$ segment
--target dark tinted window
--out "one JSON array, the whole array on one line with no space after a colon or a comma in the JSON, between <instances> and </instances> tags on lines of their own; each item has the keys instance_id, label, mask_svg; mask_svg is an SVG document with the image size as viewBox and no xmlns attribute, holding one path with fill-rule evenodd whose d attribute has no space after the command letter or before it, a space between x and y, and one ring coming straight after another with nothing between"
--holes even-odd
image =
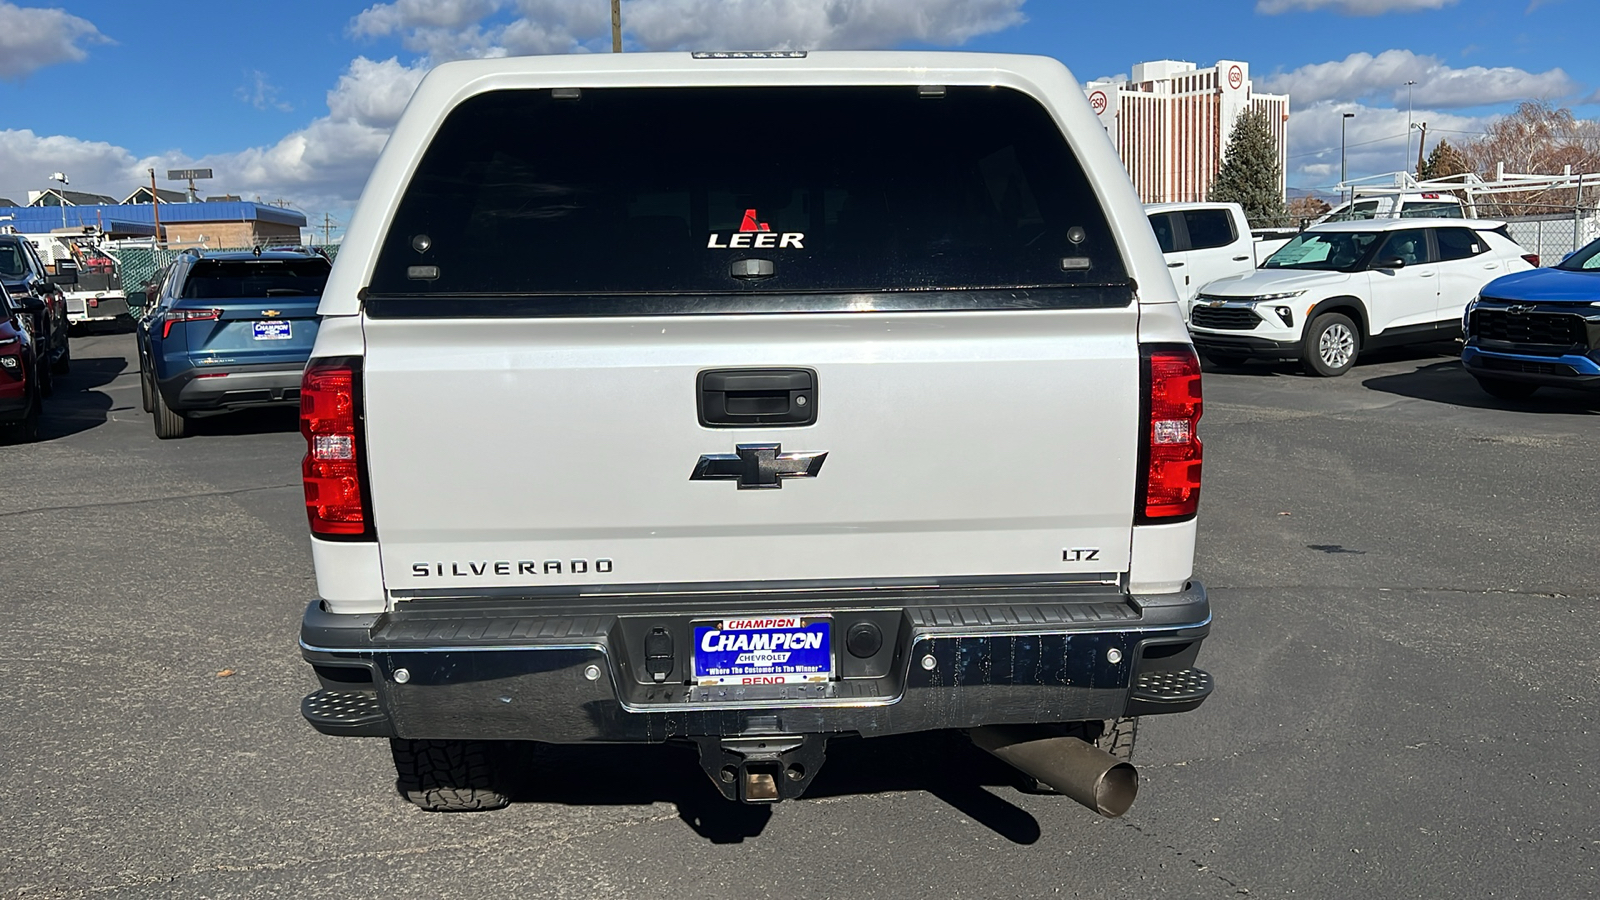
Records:
<instances>
[{"instance_id":1,"label":"dark tinted window","mask_svg":"<svg viewBox=\"0 0 1600 900\"><path fill-rule=\"evenodd\" d=\"M28 273L28 264L21 248L15 241L0 241L0 277L15 279L20 279Z\"/></svg>"},{"instance_id":2,"label":"dark tinted window","mask_svg":"<svg viewBox=\"0 0 1600 900\"><path fill-rule=\"evenodd\" d=\"M1177 248L1174 219L1172 214L1168 213L1149 215L1150 223L1162 252L1167 253L1174 252Z\"/></svg>"},{"instance_id":3,"label":"dark tinted window","mask_svg":"<svg viewBox=\"0 0 1600 900\"><path fill-rule=\"evenodd\" d=\"M1486 241L1470 229L1464 228L1441 228L1435 230L1440 259L1445 261L1468 258L1487 251Z\"/></svg>"},{"instance_id":4,"label":"dark tinted window","mask_svg":"<svg viewBox=\"0 0 1600 900\"><path fill-rule=\"evenodd\" d=\"M1398 257L1408 265L1428 262L1427 234L1425 229L1408 229L1389 233L1384 243L1373 259L1378 262Z\"/></svg>"},{"instance_id":5,"label":"dark tinted window","mask_svg":"<svg viewBox=\"0 0 1600 900\"><path fill-rule=\"evenodd\" d=\"M325 259L312 258L303 260L223 260L201 259L194 263L182 284L182 299L215 299L260 298L276 296L320 296L331 266Z\"/></svg>"},{"instance_id":6,"label":"dark tinted window","mask_svg":"<svg viewBox=\"0 0 1600 900\"><path fill-rule=\"evenodd\" d=\"M449 114L408 186L380 251L370 290L375 295L530 295L844 292L1126 283L1127 275L1115 241L1088 180L1050 115L1030 96L1004 89L952 86L939 99L921 98L915 86L819 88L584 89L579 100L554 99L549 91L501 91L470 98ZM742 258L771 261L771 278L735 279L729 267Z\"/></svg>"},{"instance_id":7,"label":"dark tinted window","mask_svg":"<svg viewBox=\"0 0 1600 900\"><path fill-rule=\"evenodd\" d=\"M1230 214L1225 210L1207 210L1187 210L1183 213L1187 228L1191 249L1208 249L1225 246L1234 242L1237 238Z\"/></svg>"},{"instance_id":8,"label":"dark tinted window","mask_svg":"<svg viewBox=\"0 0 1600 900\"><path fill-rule=\"evenodd\" d=\"M1402 207L1401 218L1465 218L1462 207L1458 204L1453 202L1436 202L1420 201L1422 202L1407 203Z\"/></svg>"}]
</instances>

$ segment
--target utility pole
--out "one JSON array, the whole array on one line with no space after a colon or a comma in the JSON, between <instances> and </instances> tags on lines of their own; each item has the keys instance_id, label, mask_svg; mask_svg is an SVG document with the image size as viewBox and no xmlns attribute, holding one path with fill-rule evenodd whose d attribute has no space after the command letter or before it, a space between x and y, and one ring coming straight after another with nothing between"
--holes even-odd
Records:
<instances>
[{"instance_id":1,"label":"utility pole","mask_svg":"<svg viewBox=\"0 0 1600 900\"><path fill-rule=\"evenodd\" d=\"M1417 157L1417 171L1420 178L1424 163L1424 149L1426 141L1426 122L1422 122L1420 125L1421 138L1419 142Z\"/></svg>"},{"instance_id":2,"label":"utility pole","mask_svg":"<svg viewBox=\"0 0 1600 900\"><path fill-rule=\"evenodd\" d=\"M1404 83L1408 88L1408 115L1407 144L1407 162L1409 162L1410 137L1410 133L1412 129L1412 92L1417 82L1414 80L1410 80Z\"/></svg>"},{"instance_id":3,"label":"utility pole","mask_svg":"<svg viewBox=\"0 0 1600 900\"><path fill-rule=\"evenodd\" d=\"M612 53L622 53L622 47L620 5L620 0L611 0L612 46Z\"/></svg>"},{"instance_id":4,"label":"utility pole","mask_svg":"<svg viewBox=\"0 0 1600 900\"><path fill-rule=\"evenodd\" d=\"M1347 180L1346 153L1346 125L1349 119L1355 117L1355 113L1342 113L1341 123L1340 174L1341 199L1343 195L1344 184ZM1353 205L1353 188L1352 188L1351 201Z\"/></svg>"},{"instance_id":5,"label":"utility pole","mask_svg":"<svg viewBox=\"0 0 1600 900\"><path fill-rule=\"evenodd\" d=\"M331 227L332 225L331 216L325 212L323 228L324 234L324 246L331 244Z\"/></svg>"},{"instance_id":6,"label":"utility pole","mask_svg":"<svg viewBox=\"0 0 1600 900\"><path fill-rule=\"evenodd\" d=\"M151 195L155 234L154 236L155 246L160 247L162 242L162 236L159 215L159 196L157 192L156 178L154 168L148 170L151 181Z\"/></svg>"}]
</instances>

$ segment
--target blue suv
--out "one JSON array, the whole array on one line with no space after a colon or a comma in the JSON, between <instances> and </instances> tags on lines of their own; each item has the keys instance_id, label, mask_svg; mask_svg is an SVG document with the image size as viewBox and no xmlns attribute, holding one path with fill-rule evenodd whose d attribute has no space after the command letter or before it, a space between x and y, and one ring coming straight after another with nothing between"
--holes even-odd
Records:
<instances>
[{"instance_id":1,"label":"blue suv","mask_svg":"<svg viewBox=\"0 0 1600 900\"><path fill-rule=\"evenodd\" d=\"M1557 265L1503 276L1488 283L1466 309L1463 322L1465 344L1462 354L1463 365L1486 392L1500 399L1525 399L1543 385L1600 391L1600 239L1574 252Z\"/></svg>"},{"instance_id":2,"label":"blue suv","mask_svg":"<svg viewBox=\"0 0 1600 900\"><path fill-rule=\"evenodd\" d=\"M331 266L326 257L301 250L262 251L215 253L186 252L173 261L143 302L151 309L137 328L144 408L153 413L155 434L162 439L185 437L191 414L270 405L298 405L301 375L313 347L318 324L317 309Z\"/></svg>"}]
</instances>

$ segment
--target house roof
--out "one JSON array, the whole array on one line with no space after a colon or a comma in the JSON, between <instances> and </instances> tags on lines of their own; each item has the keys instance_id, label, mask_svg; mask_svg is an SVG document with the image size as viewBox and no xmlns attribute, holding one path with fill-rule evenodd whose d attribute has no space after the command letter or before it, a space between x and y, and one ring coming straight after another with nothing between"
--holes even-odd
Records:
<instances>
[{"instance_id":1,"label":"house roof","mask_svg":"<svg viewBox=\"0 0 1600 900\"><path fill-rule=\"evenodd\" d=\"M188 193L184 191L156 188L156 195L162 203L180 203L188 201ZM150 190L148 186L141 185L120 202L124 205L149 202Z\"/></svg>"},{"instance_id":2,"label":"house roof","mask_svg":"<svg viewBox=\"0 0 1600 900\"><path fill-rule=\"evenodd\" d=\"M48 189L42 192L29 203L32 208L47 205L42 202L48 196L56 196L67 206L83 206L103 204L116 204L116 199L112 197L94 193L56 189Z\"/></svg>"}]
</instances>

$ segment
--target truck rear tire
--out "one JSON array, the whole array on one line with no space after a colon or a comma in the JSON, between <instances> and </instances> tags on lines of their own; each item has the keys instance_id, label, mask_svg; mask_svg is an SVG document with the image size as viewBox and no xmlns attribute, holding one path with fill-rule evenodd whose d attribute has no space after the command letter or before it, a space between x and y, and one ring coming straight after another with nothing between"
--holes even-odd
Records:
<instances>
[{"instance_id":1,"label":"truck rear tire","mask_svg":"<svg viewBox=\"0 0 1600 900\"><path fill-rule=\"evenodd\" d=\"M493 810L506 806L510 799L501 786L500 756L496 745L479 741L392 739L390 743L397 775L397 789L407 800L425 810L433 812L465 812Z\"/></svg>"},{"instance_id":2,"label":"truck rear tire","mask_svg":"<svg viewBox=\"0 0 1600 900\"><path fill-rule=\"evenodd\" d=\"M56 374L69 374L71 366L71 352L70 341L64 343L62 351L58 358L52 362L50 367L52 372Z\"/></svg>"},{"instance_id":3,"label":"truck rear tire","mask_svg":"<svg viewBox=\"0 0 1600 900\"><path fill-rule=\"evenodd\" d=\"M160 439L166 440L185 437L187 433L188 421L181 412L172 410L167 404L159 390L153 390L153 418L155 434Z\"/></svg>"}]
</instances>

